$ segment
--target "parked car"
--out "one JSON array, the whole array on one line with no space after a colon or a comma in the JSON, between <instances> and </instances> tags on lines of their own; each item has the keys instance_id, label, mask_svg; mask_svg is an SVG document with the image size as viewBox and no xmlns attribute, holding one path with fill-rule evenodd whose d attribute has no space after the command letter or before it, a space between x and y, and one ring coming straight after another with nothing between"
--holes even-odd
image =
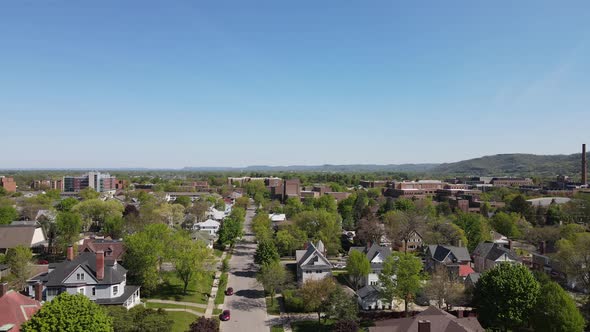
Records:
<instances>
[{"instance_id":1,"label":"parked car","mask_svg":"<svg viewBox=\"0 0 590 332\"><path fill-rule=\"evenodd\" d=\"M229 296L233 295L233 293L234 291L232 287L228 287L225 292L225 295Z\"/></svg>"},{"instance_id":2,"label":"parked car","mask_svg":"<svg viewBox=\"0 0 590 332\"><path fill-rule=\"evenodd\" d=\"M228 321L230 318L230 310L225 310L219 315L219 319L222 321Z\"/></svg>"}]
</instances>

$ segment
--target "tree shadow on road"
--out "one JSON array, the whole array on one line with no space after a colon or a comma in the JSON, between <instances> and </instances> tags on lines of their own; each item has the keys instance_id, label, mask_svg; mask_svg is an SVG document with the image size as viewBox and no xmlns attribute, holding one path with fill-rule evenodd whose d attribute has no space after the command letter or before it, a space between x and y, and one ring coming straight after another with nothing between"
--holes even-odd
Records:
<instances>
[{"instance_id":1,"label":"tree shadow on road","mask_svg":"<svg viewBox=\"0 0 590 332\"><path fill-rule=\"evenodd\" d=\"M240 290L236 292L235 291L235 295L240 296L251 299L264 298L264 291L262 290Z\"/></svg>"}]
</instances>

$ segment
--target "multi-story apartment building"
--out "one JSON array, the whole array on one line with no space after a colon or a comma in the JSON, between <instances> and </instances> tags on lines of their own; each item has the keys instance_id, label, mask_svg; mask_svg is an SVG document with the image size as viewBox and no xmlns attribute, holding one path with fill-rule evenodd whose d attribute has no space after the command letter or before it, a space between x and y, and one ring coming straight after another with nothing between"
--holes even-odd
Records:
<instances>
[{"instance_id":1,"label":"multi-story apartment building","mask_svg":"<svg viewBox=\"0 0 590 332\"><path fill-rule=\"evenodd\" d=\"M4 188L7 192L16 192L16 183L12 177L10 177L0 176L0 187Z\"/></svg>"},{"instance_id":2,"label":"multi-story apartment building","mask_svg":"<svg viewBox=\"0 0 590 332\"><path fill-rule=\"evenodd\" d=\"M87 188L91 188L98 192L103 192L112 191L116 189L118 184L116 178L107 173L93 172L89 172L81 176L76 177L72 176L67 176L63 177L63 192L78 192L82 190Z\"/></svg>"}]
</instances>

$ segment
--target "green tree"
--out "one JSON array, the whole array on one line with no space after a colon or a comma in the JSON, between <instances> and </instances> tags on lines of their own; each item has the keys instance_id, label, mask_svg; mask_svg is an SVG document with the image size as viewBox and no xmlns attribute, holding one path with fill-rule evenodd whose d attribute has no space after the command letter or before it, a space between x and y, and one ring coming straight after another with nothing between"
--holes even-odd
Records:
<instances>
[{"instance_id":1,"label":"green tree","mask_svg":"<svg viewBox=\"0 0 590 332\"><path fill-rule=\"evenodd\" d=\"M448 269L442 265L438 265L425 287L424 292L429 299L435 301L441 310L446 303L447 308L454 304L460 304L464 298L465 290L463 283L458 281L456 277L450 274Z\"/></svg>"},{"instance_id":2,"label":"green tree","mask_svg":"<svg viewBox=\"0 0 590 332\"><path fill-rule=\"evenodd\" d=\"M88 187L80 191L78 194L83 200L88 200L97 199L100 197L100 193L96 191L92 188Z\"/></svg>"},{"instance_id":3,"label":"green tree","mask_svg":"<svg viewBox=\"0 0 590 332\"><path fill-rule=\"evenodd\" d=\"M118 239L122 237L124 231L125 225L125 220L120 216L110 216L106 218L104 223L103 230L102 230L104 235L109 236L113 239Z\"/></svg>"},{"instance_id":4,"label":"green tree","mask_svg":"<svg viewBox=\"0 0 590 332\"><path fill-rule=\"evenodd\" d=\"M72 197L68 197L60 201L55 207L58 211L63 212L69 212L71 211L73 207L79 203L78 199Z\"/></svg>"},{"instance_id":5,"label":"green tree","mask_svg":"<svg viewBox=\"0 0 590 332\"><path fill-rule=\"evenodd\" d=\"M249 199L247 196L243 196L236 199L235 202L234 207L238 207L240 208L247 209L249 204Z\"/></svg>"},{"instance_id":6,"label":"green tree","mask_svg":"<svg viewBox=\"0 0 590 332\"><path fill-rule=\"evenodd\" d=\"M31 271L30 264L32 257L32 253L31 249L22 245L20 245L13 248L8 249L5 260L8 266L10 267L11 273L14 277L14 287L18 290L22 290L27 284L27 280Z\"/></svg>"},{"instance_id":7,"label":"green tree","mask_svg":"<svg viewBox=\"0 0 590 332\"><path fill-rule=\"evenodd\" d=\"M199 200L195 202L194 202L192 206L187 209L187 212L195 216L195 221L197 222L201 222L206 220L206 214L209 208L209 204L207 201L203 200Z\"/></svg>"},{"instance_id":8,"label":"green tree","mask_svg":"<svg viewBox=\"0 0 590 332\"><path fill-rule=\"evenodd\" d=\"M559 261L560 266L567 275L575 279L579 282L583 284L586 289L590 289L590 233L580 233L573 235L572 240L564 239L557 241L556 246L558 251L555 258Z\"/></svg>"},{"instance_id":9,"label":"green tree","mask_svg":"<svg viewBox=\"0 0 590 332\"><path fill-rule=\"evenodd\" d=\"M326 318L334 319L335 320L340 321L344 320L349 321L356 321L358 318L358 304L355 297L349 295L340 287L336 287L334 291L330 294L329 294L325 310Z\"/></svg>"},{"instance_id":10,"label":"green tree","mask_svg":"<svg viewBox=\"0 0 590 332\"><path fill-rule=\"evenodd\" d=\"M470 213L457 213L455 217L454 223L464 230L467 241L469 251L472 251L476 248L478 244L483 242L487 240L491 240L490 229L486 219L482 216L478 214Z\"/></svg>"},{"instance_id":11,"label":"green tree","mask_svg":"<svg viewBox=\"0 0 590 332\"><path fill-rule=\"evenodd\" d=\"M201 241L193 241L187 236L180 234L174 237L175 239L172 244L173 248L173 259L175 266L175 271L177 276L183 283L183 292L186 294L189 283L198 277L203 275L211 269L212 253L210 249Z\"/></svg>"},{"instance_id":12,"label":"green tree","mask_svg":"<svg viewBox=\"0 0 590 332\"><path fill-rule=\"evenodd\" d=\"M494 229L501 234L506 236L510 238L516 238L522 236L517 226L517 224L520 218L518 214L513 213L509 214L503 212L499 212L494 215L491 219L491 224Z\"/></svg>"},{"instance_id":13,"label":"green tree","mask_svg":"<svg viewBox=\"0 0 590 332\"><path fill-rule=\"evenodd\" d=\"M571 296L560 286L556 283L551 281L542 285L534 308L531 321L534 331L545 332L563 331L578 332L584 331L585 321Z\"/></svg>"},{"instance_id":14,"label":"green tree","mask_svg":"<svg viewBox=\"0 0 590 332\"><path fill-rule=\"evenodd\" d=\"M396 298L403 299L406 315L408 312L408 304L414 301L417 293L420 289L422 280L424 279L421 273L422 265L421 260L409 253L394 253L385 259L383 265L383 269L379 277L382 287L382 296L390 302Z\"/></svg>"},{"instance_id":15,"label":"green tree","mask_svg":"<svg viewBox=\"0 0 590 332\"><path fill-rule=\"evenodd\" d=\"M202 317L197 318L194 322L192 322L187 332L219 332L219 320L215 318L207 318L200 316Z\"/></svg>"},{"instance_id":16,"label":"green tree","mask_svg":"<svg viewBox=\"0 0 590 332\"><path fill-rule=\"evenodd\" d=\"M342 218L343 228L347 230L353 230L355 227L355 222L353 210L357 195L352 193L349 197L343 200L338 203L338 211Z\"/></svg>"},{"instance_id":17,"label":"green tree","mask_svg":"<svg viewBox=\"0 0 590 332\"><path fill-rule=\"evenodd\" d=\"M523 217L528 221L533 221L534 217L534 210L531 204L527 201L523 195L518 195L513 198L510 202L508 206L508 211L520 214Z\"/></svg>"},{"instance_id":18,"label":"green tree","mask_svg":"<svg viewBox=\"0 0 590 332\"><path fill-rule=\"evenodd\" d=\"M3 206L1 207L0 208L0 225L2 225L9 224L18 219L18 215L19 216L17 211L14 207L10 206Z\"/></svg>"},{"instance_id":19,"label":"green tree","mask_svg":"<svg viewBox=\"0 0 590 332\"><path fill-rule=\"evenodd\" d=\"M274 262L278 262L280 259L280 257L276 247L275 246L273 241L269 239L266 239L259 242L254 256L254 260L256 264L263 265L270 264Z\"/></svg>"},{"instance_id":20,"label":"green tree","mask_svg":"<svg viewBox=\"0 0 590 332\"><path fill-rule=\"evenodd\" d=\"M361 251L353 250L347 259L346 269L350 279L355 287L355 290L358 290L360 281L370 273L371 269L370 263L367 257Z\"/></svg>"},{"instance_id":21,"label":"green tree","mask_svg":"<svg viewBox=\"0 0 590 332\"><path fill-rule=\"evenodd\" d=\"M304 210L304 207L300 199L295 197L289 197L286 201L284 209L285 215L286 213L287 218L290 218L296 215Z\"/></svg>"},{"instance_id":22,"label":"green tree","mask_svg":"<svg viewBox=\"0 0 590 332\"><path fill-rule=\"evenodd\" d=\"M272 222L266 213L258 213L252 220L252 229L255 235L257 240L260 241L266 239L272 239Z\"/></svg>"},{"instance_id":23,"label":"green tree","mask_svg":"<svg viewBox=\"0 0 590 332\"><path fill-rule=\"evenodd\" d=\"M190 207L192 203L191 198L187 196L178 196L174 202L174 204L179 204L186 208Z\"/></svg>"},{"instance_id":24,"label":"green tree","mask_svg":"<svg viewBox=\"0 0 590 332\"><path fill-rule=\"evenodd\" d=\"M323 209L331 213L336 213L338 209L337 203L333 196L328 195L324 195L319 198L314 200L314 208L317 209Z\"/></svg>"},{"instance_id":25,"label":"green tree","mask_svg":"<svg viewBox=\"0 0 590 332\"><path fill-rule=\"evenodd\" d=\"M575 224L568 224L564 226L559 230L559 234L561 238L571 241L575 241L575 237L580 233L584 233L585 231L585 227L581 225Z\"/></svg>"},{"instance_id":26,"label":"green tree","mask_svg":"<svg viewBox=\"0 0 590 332\"><path fill-rule=\"evenodd\" d=\"M286 229L279 230L276 234L275 239L275 244L281 256L294 256L295 251L303 246L307 239L307 235L303 231L292 225L288 225Z\"/></svg>"},{"instance_id":27,"label":"green tree","mask_svg":"<svg viewBox=\"0 0 590 332\"><path fill-rule=\"evenodd\" d=\"M263 264L260 269L256 276L257 282L261 284L264 288L266 292L270 295L271 299L271 307L274 303L274 299L276 292L280 290L286 282L286 278L287 276L285 268L277 261L272 261L267 264Z\"/></svg>"},{"instance_id":28,"label":"green tree","mask_svg":"<svg viewBox=\"0 0 590 332\"><path fill-rule=\"evenodd\" d=\"M118 202L113 200L105 201L98 199L87 199L74 206L71 210L80 214L85 224L86 229L92 225L102 226L105 220L110 217L117 217L122 215L124 209L123 205Z\"/></svg>"},{"instance_id":29,"label":"green tree","mask_svg":"<svg viewBox=\"0 0 590 332\"><path fill-rule=\"evenodd\" d=\"M560 206L554 202L552 202L549 206L546 213L546 224L549 225L559 225L562 220L562 212Z\"/></svg>"},{"instance_id":30,"label":"green tree","mask_svg":"<svg viewBox=\"0 0 590 332\"><path fill-rule=\"evenodd\" d=\"M325 309L328 303L330 296L338 286L335 283L333 279L328 277L318 280L311 279L306 281L301 288L300 293L307 310L316 312L318 315L318 322L321 322L321 314Z\"/></svg>"},{"instance_id":31,"label":"green tree","mask_svg":"<svg viewBox=\"0 0 590 332\"><path fill-rule=\"evenodd\" d=\"M514 330L526 326L539 292L539 285L530 271L525 267L521 265L505 263L497 266L481 275L474 292L474 300L478 308L480 322L486 327L499 328L506 330L510 329Z\"/></svg>"},{"instance_id":32,"label":"green tree","mask_svg":"<svg viewBox=\"0 0 590 332\"><path fill-rule=\"evenodd\" d=\"M415 209L415 205L413 201L409 199L405 198L399 198L394 202L394 206L395 210L404 211L410 211Z\"/></svg>"},{"instance_id":33,"label":"green tree","mask_svg":"<svg viewBox=\"0 0 590 332\"><path fill-rule=\"evenodd\" d=\"M460 227L452 223L445 220L436 220L429 223L426 231L424 234L424 242L430 244L434 244L462 246L466 246L468 243L465 233Z\"/></svg>"},{"instance_id":34,"label":"green tree","mask_svg":"<svg viewBox=\"0 0 590 332\"><path fill-rule=\"evenodd\" d=\"M296 226L307 234L308 239L315 241L322 240L329 254L336 254L341 247L340 237L341 231L341 227L340 216L336 213L330 213L324 210L318 210L316 211L304 211L300 213L293 218Z\"/></svg>"},{"instance_id":35,"label":"green tree","mask_svg":"<svg viewBox=\"0 0 590 332\"><path fill-rule=\"evenodd\" d=\"M426 227L426 223L427 219L426 216L420 214L414 211L396 211L387 212L383 217L386 233L391 240L396 241L404 241L404 247L407 248L407 244L413 232L418 231Z\"/></svg>"},{"instance_id":36,"label":"green tree","mask_svg":"<svg viewBox=\"0 0 590 332\"><path fill-rule=\"evenodd\" d=\"M29 321L21 325L21 331L26 332L83 331L109 332L113 331L112 318L107 314L105 309L91 301L88 297L80 294L74 295L64 292L50 302L45 303L37 313L31 317Z\"/></svg>"},{"instance_id":37,"label":"green tree","mask_svg":"<svg viewBox=\"0 0 590 332\"><path fill-rule=\"evenodd\" d=\"M233 245L238 238L242 236L243 232L243 224L244 220L245 210L238 208L234 208L231 214L224 219L218 232L218 242L222 245Z\"/></svg>"},{"instance_id":38,"label":"green tree","mask_svg":"<svg viewBox=\"0 0 590 332\"><path fill-rule=\"evenodd\" d=\"M78 213L70 212L59 212L56 217L56 222L57 238L59 242L62 249L65 250L66 247L73 244L78 241L83 225L82 219Z\"/></svg>"}]
</instances>

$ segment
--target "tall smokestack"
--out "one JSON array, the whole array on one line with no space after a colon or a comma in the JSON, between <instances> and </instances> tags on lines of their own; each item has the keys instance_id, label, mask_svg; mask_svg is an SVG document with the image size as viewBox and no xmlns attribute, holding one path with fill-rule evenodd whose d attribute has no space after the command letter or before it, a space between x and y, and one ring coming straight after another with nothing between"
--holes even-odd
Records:
<instances>
[{"instance_id":1,"label":"tall smokestack","mask_svg":"<svg viewBox=\"0 0 590 332\"><path fill-rule=\"evenodd\" d=\"M588 184L587 183L587 169L586 150L586 144L582 144L582 175L581 173L582 179L582 185Z\"/></svg>"}]
</instances>

